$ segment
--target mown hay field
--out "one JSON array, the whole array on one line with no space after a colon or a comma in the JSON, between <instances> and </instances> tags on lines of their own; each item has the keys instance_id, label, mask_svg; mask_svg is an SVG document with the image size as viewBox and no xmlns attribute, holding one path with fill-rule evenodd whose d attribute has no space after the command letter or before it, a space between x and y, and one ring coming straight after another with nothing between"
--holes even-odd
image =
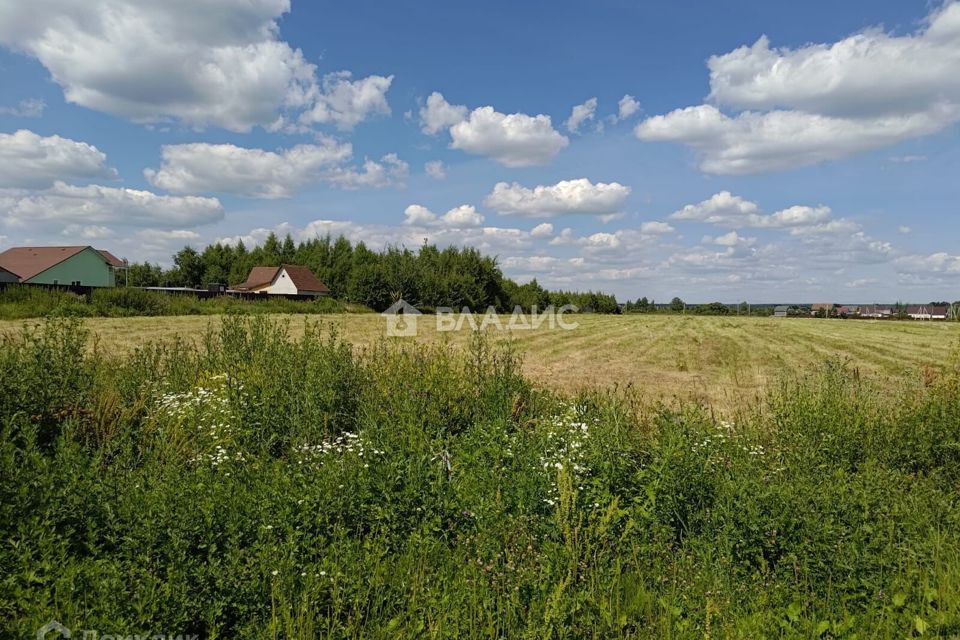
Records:
<instances>
[{"instance_id":1,"label":"mown hay field","mask_svg":"<svg viewBox=\"0 0 960 640\"><path fill-rule=\"evenodd\" d=\"M695 400L723 409L754 401L778 380L803 374L829 359L838 359L865 376L883 379L909 375L934 375L960 343L960 323L646 315L613 316L584 314L568 317L580 326L568 331L542 325L539 329L496 332L498 340L512 341L523 360L523 373L537 383L564 392L629 385L649 401ZM178 337L199 341L209 328L220 328L221 316L176 316L168 317L90 318L83 321L98 339L99 347L109 353L123 353L149 341ZM271 316L287 325L292 336L301 335L306 323L320 323L332 327L357 348L369 347L385 338L385 318L374 314L334 314L318 316L283 315ZM435 316L422 316L418 322L418 337L390 339L425 342L450 341L461 346L468 343L470 329L439 333ZM0 321L0 333L18 330L24 321Z\"/></svg>"}]
</instances>

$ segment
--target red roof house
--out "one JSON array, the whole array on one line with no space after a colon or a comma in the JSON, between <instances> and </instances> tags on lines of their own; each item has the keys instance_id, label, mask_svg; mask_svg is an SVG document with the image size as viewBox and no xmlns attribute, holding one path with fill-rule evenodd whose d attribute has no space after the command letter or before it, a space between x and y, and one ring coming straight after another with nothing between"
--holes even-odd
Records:
<instances>
[{"instance_id":1,"label":"red roof house","mask_svg":"<svg viewBox=\"0 0 960 640\"><path fill-rule=\"evenodd\" d=\"M315 296L330 295L328 287L318 279L307 267L296 265L281 265L272 267L253 267L245 282L237 286L237 290L271 294Z\"/></svg>"}]
</instances>

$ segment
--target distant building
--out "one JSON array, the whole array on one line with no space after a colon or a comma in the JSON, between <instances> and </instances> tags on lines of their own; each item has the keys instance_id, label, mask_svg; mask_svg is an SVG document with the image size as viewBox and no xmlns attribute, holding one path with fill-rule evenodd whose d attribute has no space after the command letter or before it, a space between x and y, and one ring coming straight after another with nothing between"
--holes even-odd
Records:
<instances>
[{"instance_id":1,"label":"distant building","mask_svg":"<svg viewBox=\"0 0 960 640\"><path fill-rule=\"evenodd\" d=\"M18 282L28 284L74 285L98 287L111 287L115 285L117 270L125 268L126 264L107 251L98 250L90 246L51 246L47 247L15 247L0 253L0 282Z\"/></svg>"},{"instance_id":2,"label":"distant building","mask_svg":"<svg viewBox=\"0 0 960 640\"><path fill-rule=\"evenodd\" d=\"M831 315L835 305L831 303L815 303L811 305L811 315L818 315L818 313L822 311L827 316Z\"/></svg>"},{"instance_id":3,"label":"distant building","mask_svg":"<svg viewBox=\"0 0 960 640\"><path fill-rule=\"evenodd\" d=\"M946 306L925 305L911 305L906 308L906 315L912 319L919 320L946 320L948 310Z\"/></svg>"},{"instance_id":4,"label":"distant building","mask_svg":"<svg viewBox=\"0 0 960 640\"><path fill-rule=\"evenodd\" d=\"M894 309L888 305L867 305L860 307L859 314L861 318L871 318L878 319L889 318L894 315Z\"/></svg>"},{"instance_id":5,"label":"distant building","mask_svg":"<svg viewBox=\"0 0 960 640\"><path fill-rule=\"evenodd\" d=\"M1 267L0 268L0 283L15 283L19 282L19 277L15 274Z\"/></svg>"},{"instance_id":6,"label":"distant building","mask_svg":"<svg viewBox=\"0 0 960 640\"><path fill-rule=\"evenodd\" d=\"M787 317L788 313L788 305L780 305L774 307L773 317Z\"/></svg>"},{"instance_id":7,"label":"distant building","mask_svg":"<svg viewBox=\"0 0 960 640\"><path fill-rule=\"evenodd\" d=\"M318 279L307 267L295 265L282 265L273 267L254 267L243 284L237 286L237 290L268 294L281 295L321 296L330 294L328 287Z\"/></svg>"}]
</instances>

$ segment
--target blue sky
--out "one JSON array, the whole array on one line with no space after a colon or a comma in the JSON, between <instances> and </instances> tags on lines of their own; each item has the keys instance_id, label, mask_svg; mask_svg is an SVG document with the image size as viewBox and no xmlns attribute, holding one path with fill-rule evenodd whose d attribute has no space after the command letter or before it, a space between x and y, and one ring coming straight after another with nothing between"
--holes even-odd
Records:
<instances>
[{"instance_id":1,"label":"blue sky","mask_svg":"<svg viewBox=\"0 0 960 640\"><path fill-rule=\"evenodd\" d=\"M389 244L471 244L498 256L506 274L556 287L613 291L621 298L682 296L690 301L923 301L960 298L960 251L956 248L960 161L960 2L660 2L522 3L231 1L66 0L0 1L0 245L93 243L130 259L166 262L182 244L201 245L214 240L256 242L272 230L303 238L330 231L379 247Z\"/></svg>"}]
</instances>

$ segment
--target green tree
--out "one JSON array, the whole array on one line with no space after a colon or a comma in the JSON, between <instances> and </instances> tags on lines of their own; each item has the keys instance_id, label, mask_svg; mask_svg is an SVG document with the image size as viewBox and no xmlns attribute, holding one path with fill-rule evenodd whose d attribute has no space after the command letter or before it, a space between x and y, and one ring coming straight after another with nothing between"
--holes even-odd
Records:
<instances>
[{"instance_id":1,"label":"green tree","mask_svg":"<svg viewBox=\"0 0 960 640\"><path fill-rule=\"evenodd\" d=\"M202 285L205 270L203 260L196 250L188 245L175 254L173 259L176 284L180 286L194 287Z\"/></svg>"}]
</instances>

